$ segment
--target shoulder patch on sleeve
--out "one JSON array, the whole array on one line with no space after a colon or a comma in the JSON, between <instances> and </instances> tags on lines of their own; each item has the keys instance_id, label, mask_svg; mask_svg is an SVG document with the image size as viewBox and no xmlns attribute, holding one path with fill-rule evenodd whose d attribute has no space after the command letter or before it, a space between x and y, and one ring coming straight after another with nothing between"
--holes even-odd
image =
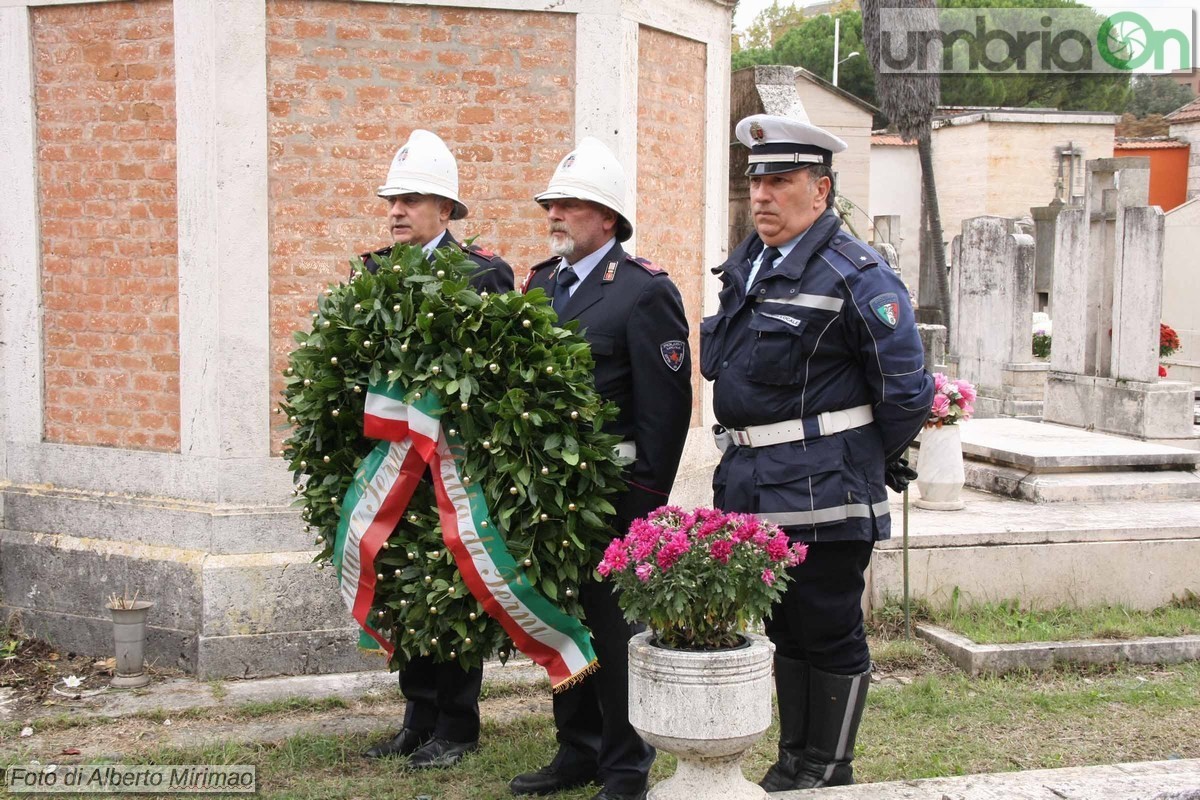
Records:
<instances>
[{"instance_id":1,"label":"shoulder patch on sleeve","mask_svg":"<svg viewBox=\"0 0 1200 800\"><path fill-rule=\"evenodd\" d=\"M626 254L626 260L631 262L637 265L652 275L662 274L666 274L666 271L647 259Z\"/></svg>"},{"instance_id":2,"label":"shoulder patch on sleeve","mask_svg":"<svg viewBox=\"0 0 1200 800\"><path fill-rule=\"evenodd\" d=\"M889 328L895 329L899 323L900 307L898 295L893 292L887 292L876 296L869 301L869 305L876 318Z\"/></svg>"},{"instance_id":3,"label":"shoulder patch on sleeve","mask_svg":"<svg viewBox=\"0 0 1200 800\"><path fill-rule=\"evenodd\" d=\"M880 256L871 248L853 237L839 235L834 237L830 243L833 249L851 262L857 269L861 270L882 263Z\"/></svg>"}]
</instances>

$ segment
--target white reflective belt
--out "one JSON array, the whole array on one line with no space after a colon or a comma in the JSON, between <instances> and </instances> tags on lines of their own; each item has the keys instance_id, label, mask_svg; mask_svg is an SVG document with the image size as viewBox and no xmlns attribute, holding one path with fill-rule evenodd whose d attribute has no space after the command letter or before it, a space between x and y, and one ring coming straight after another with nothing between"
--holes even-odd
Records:
<instances>
[{"instance_id":1,"label":"white reflective belt","mask_svg":"<svg viewBox=\"0 0 1200 800\"><path fill-rule=\"evenodd\" d=\"M636 460L637 454L637 450L636 443L632 440L619 443L615 448L616 455L621 458L626 458L632 461Z\"/></svg>"},{"instance_id":2,"label":"white reflective belt","mask_svg":"<svg viewBox=\"0 0 1200 800\"><path fill-rule=\"evenodd\" d=\"M782 422L748 427L743 429L728 429L734 442L740 446L749 447L759 447L801 440L805 439L804 422L802 418ZM825 436L869 424L873 421L872 405L862 405L848 409L817 414L820 435Z\"/></svg>"},{"instance_id":3,"label":"white reflective belt","mask_svg":"<svg viewBox=\"0 0 1200 800\"><path fill-rule=\"evenodd\" d=\"M889 515L889 502L881 501L872 505L862 504L849 504L810 511L782 512L775 513L767 512L760 512L756 515L762 520L782 526L811 525L843 521L849 518L880 518Z\"/></svg>"}]
</instances>

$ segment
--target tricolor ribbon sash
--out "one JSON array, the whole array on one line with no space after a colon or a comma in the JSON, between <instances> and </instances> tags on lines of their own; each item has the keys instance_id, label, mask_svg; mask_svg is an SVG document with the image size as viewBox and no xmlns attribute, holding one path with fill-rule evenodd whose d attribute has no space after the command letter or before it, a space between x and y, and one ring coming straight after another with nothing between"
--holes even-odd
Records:
<instances>
[{"instance_id":1,"label":"tricolor ribbon sash","mask_svg":"<svg viewBox=\"0 0 1200 800\"><path fill-rule=\"evenodd\" d=\"M471 593L500 624L520 650L547 670L554 692L567 687L598 667L588 629L577 619L562 612L534 587L507 548L492 520L487 503L477 485L469 487L462 479L466 450L459 437L450 437L439 422L444 410L437 398L428 394L408 405L402 386L381 382L368 389L364 415L364 435L381 441L360 466L342 505L333 556L343 598L362 629L361 646L393 653L392 640L381 633L370 618L376 583L375 559L403 515L425 470L431 471L444 542Z\"/></svg>"}]
</instances>

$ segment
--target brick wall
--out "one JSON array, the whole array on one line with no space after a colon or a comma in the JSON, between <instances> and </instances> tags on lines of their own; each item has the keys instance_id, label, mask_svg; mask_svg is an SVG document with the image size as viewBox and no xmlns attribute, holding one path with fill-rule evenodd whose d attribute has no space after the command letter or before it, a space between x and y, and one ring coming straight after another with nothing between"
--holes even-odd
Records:
<instances>
[{"instance_id":1,"label":"brick wall","mask_svg":"<svg viewBox=\"0 0 1200 800\"><path fill-rule=\"evenodd\" d=\"M45 439L54 442L168 451L179 449L174 71L172 6L169 0L31 7L33 40L45 348Z\"/></svg>"},{"instance_id":2,"label":"brick wall","mask_svg":"<svg viewBox=\"0 0 1200 800\"><path fill-rule=\"evenodd\" d=\"M638 255L649 258L668 271L682 294L689 320L694 386L693 426L700 421L701 378L698 371L699 326L703 305L703 271L716 264L704 264L704 189L706 44L643 26L639 33L638 112L638 217L642 222L637 230Z\"/></svg>"},{"instance_id":3,"label":"brick wall","mask_svg":"<svg viewBox=\"0 0 1200 800\"><path fill-rule=\"evenodd\" d=\"M277 402L293 329L307 327L315 296L326 283L346 277L349 256L390 243L383 202L374 196L394 153L415 127L428 128L443 138L458 158L461 196L471 216L450 226L456 237L479 235L479 243L502 254L522 279L527 267L546 256L544 214L531 198L545 186L559 159L573 146L575 15L303 0L268 0L268 96L270 157L272 406ZM275 432L273 443L277 448L284 434Z\"/></svg>"}]
</instances>

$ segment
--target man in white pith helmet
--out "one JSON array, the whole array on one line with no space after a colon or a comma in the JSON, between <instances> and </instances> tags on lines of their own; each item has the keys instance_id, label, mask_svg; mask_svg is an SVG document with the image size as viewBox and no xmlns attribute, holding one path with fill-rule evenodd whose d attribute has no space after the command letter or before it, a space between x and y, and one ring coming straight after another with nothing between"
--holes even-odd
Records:
<instances>
[{"instance_id":1,"label":"man in white pith helmet","mask_svg":"<svg viewBox=\"0 0 1200 800\"><path fill-rule=\"evenodd\" d=\"M522 290L541 288L551 297L560 320L578 320L592 350L596 391L619 407L619 417L602 429L623 439L619 452L636 460L623 471L629 490L615 498L614 528L623 533L632 521L667 503L690 423L692 400L688 329L681 296L665 271L624 251L621 244L632 236L632 227L625 215L625 172L605 144L589 136L561 161L546 190L534 199L546 209L553 257L533 266ZM640 738L628 721L627 643L637 628L626 621L609 584L585 582L579 592L601 669L553 698L559 751L550 764L537 771L516 776L509 785L515 795L543 795L595 782L604 787L592 800L634 800L644 798L655 751Z\"/></svg>"},{"instance_id":2,"label":"man in white pith helmet","mask_svg":"<svg viewBox=\"0 0 1200 800\"><path fill-rule=\"evenodd\" d=\"M396 152L383 185L376 192L387 204L389 227L394 243L420 246L427 254L440 247L460 248L478 267L470 281L476 290L500 293L512 290L514 282L512 269L502 258L474 244L462 246L447 229L448 222L468 217L468 208L458 197L458 170L455 158L443 141L430 131L419 129L413 131L405 145ZM374 272L378 265L372 256L391 252L391 245L374 252L363 254L363 261L369 271Z\"/></svg>"},{"instance_id":3,"label":"man in white pith helmet","mask_svg":"<svg viewBox=\"0 0 1200 800\"><path fill-rule=\"evenodd\" d=\"M435 248L459 248L478 266L470 280L475 290L502 293L514 289L513 270L503 259L473 244L464 247L447 229L447 222L465 218L469 211L458 195L458 173L455 158L441 139L429 131L417 129L394 156L385 182L376 193L387 202L389 226L394 243L419 246L430 256ZM478 747L480 719L478 702L483 669L464 670L454 663L435 663L429 655L411 658L399 674L399 686L406 699L404 725L396 737L373 746L363 754L370 759L394 755L407 756L410 769L451 767ZM392 245L362 256L365 267L373 273L379 266L374 256L389 253Z\"/></svg>"}]
</instances>

